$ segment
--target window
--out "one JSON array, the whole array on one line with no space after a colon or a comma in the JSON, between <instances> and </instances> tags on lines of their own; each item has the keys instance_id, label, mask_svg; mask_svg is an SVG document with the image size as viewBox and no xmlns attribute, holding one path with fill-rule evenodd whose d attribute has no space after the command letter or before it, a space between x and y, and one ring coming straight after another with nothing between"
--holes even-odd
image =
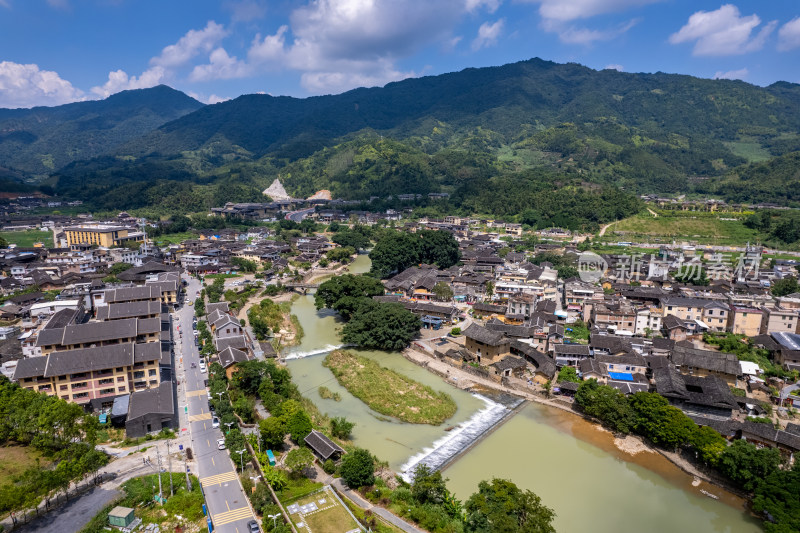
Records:
<instances>
[{"instance_id":1,"label":"window","mask_svg":"<svg viewBox=\"0 0 800 533\"><path fill-rule=\"evenodd\" d=\"M100 385L104 385L111 384L114 382L113 378L105 378L107 379L102 379L98 381L99 386Z\"/></svg>"},{"instance_id":2,"label":"window","mask_svg":"<svg viewBox=\"0 0 800 533\"><path fill-rule=\"evenodd\" d=\"M148 375L152 377L153 375L154 377L157 373L158 372L154 369L150 369Z\"/></svg>"},{"instance_id":3,"label":"window","mask_svg":"<svg viewBox=\"0 0 800 533\"><path fill-rule=\"evenodd\" d=\"M68 385L60 385L59 390L61 391L65 391L69 389Z\"/></svg>"},{"instance_id":4,"label":"window","mask_svg":"<svg viewBox=\"0 0 800 533\"><path fill-rule=\"evenodd\" d=\"M124 376L120 376L118 377L117 378L117 382L123 382L125 381L125 377Z\"/></svg>"},{"instance_id":5,"label":"window","mask_svg":"<svg viewBox=\"0 0 800 533\"><path fill-rule=\"evenodd\" d=\"M84 398L88 397L88 392L83 392L79 393L73 394L73 399L75 400Z\"/></svg>"},{"instance_id":6,"label":"window","mask_svg":"<svg viewBox=\"0 0 800 533\"><path fill-rule=\"evenodd\" d=\"M125 386L121 386L119 387L118 388L118 392L124 392L126 391L126 387Z\"/></svg>"}]
</instances>

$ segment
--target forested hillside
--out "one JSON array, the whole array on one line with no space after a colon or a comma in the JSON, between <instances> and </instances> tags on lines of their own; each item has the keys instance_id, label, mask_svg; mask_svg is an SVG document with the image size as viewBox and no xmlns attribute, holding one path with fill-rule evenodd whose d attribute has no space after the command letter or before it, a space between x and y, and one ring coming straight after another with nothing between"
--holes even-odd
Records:
<instances>
[{"instance_id":1,"label":"forested hillside","mask_svg":"<svg viewBox=\"0 0 800 533\"><path fill-rule=\"evenodd\" d=\"M119 145L146 134L163 124L200 108L204 105L175 89L163 85L149 89L125 91L111 96L104 100L73 103L51 108L39 107L28 109L0 109L0 168L4 168L7 176L30 180L44 180L54 171L76 160L89 159L108 152Z\"/></svg>"},{"instance_id":2,"label":"forested hillside","mask_svg":"<svg viewBox=\"0 0 800 533\"><path fill-rule=\"evenodd\" d=\"M518 217L525 208L536 212L528 218L576 227L592 226L639 209L632 197L641 193L704 193L735 201L795 202L790 191L799 179L790 169L800 145L800 85L781 82L764 88L737 81L701 79L671 74L633 74L533 59L519 63L401 81L388 86L304 99L253 94L199 109L107 150L101 157L82 161L80 156L51 176L57 193L68 198L91 199L97 207L189 212L204 210L227 201L259 201L262 189L279 177L290 194L305 197L325 187L337 197L360 200L409 193L449 192L449 209ZM748 184L747 175L761 176Z\"/></svg>"}]
</instances>

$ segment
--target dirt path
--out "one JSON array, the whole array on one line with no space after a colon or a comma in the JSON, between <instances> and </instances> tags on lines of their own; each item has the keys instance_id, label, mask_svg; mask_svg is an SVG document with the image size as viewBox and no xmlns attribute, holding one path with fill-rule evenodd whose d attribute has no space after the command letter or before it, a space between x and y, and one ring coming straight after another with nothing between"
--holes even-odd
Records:
<instances>
[{"instance_id":1,"label":"dirt path","mask_svg":"<svg viewBox=\"0 0 800 533\"><path fill-rule=\"evenodd\" d=\"M615 222L609 223L601 227L599 234L598 232L598 237L600 237L604 236L606 232L609 227L616 223L616 220Z\"/></svg>"},{"instance_id":2,"label":"dirt path","mask_svg":"<svg viewBox=\"0 0 800 533\"><path fill-rule=\"evenodd\" d=\"M647 207L647 210L651 213L654 218L657 218L658 216L658 214L654 211L651 208Z\"/></svg>"}]
</instances>

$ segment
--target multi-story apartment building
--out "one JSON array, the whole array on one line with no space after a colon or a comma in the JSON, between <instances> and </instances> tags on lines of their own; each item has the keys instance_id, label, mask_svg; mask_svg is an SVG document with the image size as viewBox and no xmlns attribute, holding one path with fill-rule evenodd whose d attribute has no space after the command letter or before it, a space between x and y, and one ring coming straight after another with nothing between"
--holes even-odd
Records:
<instances>
[{"instance_id":1,"label":"multi-story apartment building","mask_svg":"<svg viewBox=\"0 0 800 533\"><path fill-rule=\"evenodd\" d=\"M159 386L161 380L159 364L162 349L158 343L138 344L131 342L109 346L77 349L50 353L46 356L25 358L18 361L13 379L25 388L57 396L65 400L81 404L104 398L111 400L116 396Z\"/></svg>"},{"instance_id":2,"label":"multi-story apartment building","mask_svg":"<svg viewBox=\"0 0 800 533\"><path fill-rule=\"evenodd\" d=\"M731 306L731 311L728 322L728 331L738 335L744 335L750 337L758 335L761 329L762 319L764 313L761 308L749 307Z\"/></svg>"},{"instance_id":3,"label":"multi-story apartment building","mask_svg":"<svg viewBox=\"0 0 800 533\"><path fill-rule=\"evenodd\" d=\"M798 328L798 310L778 306L774 307L762 307L762 315L760 331L761 334L768 334L780 332L796 333Z\"/></svg>"},{"instance_id":4,"label":"multi-story apartment building","mask_svg":"<svg viewBox=\"0 0 800 533\"><path fill-rule=\"evenodd\" d=\"M84 244L95 245L110 248L121 245L128 242L144 242L144 232L133 232L128 227L94 224L87 224L85 225L68 227L64 229L68 246Z\"/></svg>"}]
</instances>

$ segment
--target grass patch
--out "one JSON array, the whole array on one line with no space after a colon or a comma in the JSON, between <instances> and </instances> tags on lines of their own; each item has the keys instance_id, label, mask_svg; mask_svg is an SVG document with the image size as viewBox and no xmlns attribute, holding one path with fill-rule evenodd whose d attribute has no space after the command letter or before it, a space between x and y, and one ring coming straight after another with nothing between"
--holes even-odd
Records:
<instances>
[{"instance_id":1,"label":"grass patch","mask_svg":"<svg viewBox=\"0 0 800 533\"><path fill-rule=\"evenodd\" d=\"M290 477L287 486L278 493L279 500L285 505L305 496L322 488L323 484L321 483L315 482L305 477L301 477L297 479L293 479Z\"/></svg>"},{"instance_id":2,"label":"grass patch","mask_svg":"<svg viewBox=\"0 0 800 533\"><path fill-rule=\"evenodd\" d=\"M0 448L0 486L12 482L15 477L21 474L26 470L36 465L38 460L42 467L46 466L49 463L38 451L31 447L22 445L7 445Z\"/></svg>"},{"instance_id":3,"label":"grass patch","mask_svg":"<svg viewBox=\"0 0 800 533\"><path fill-rule=\"evenodd\" d=\"M332 399L338 402L341 401L341 396L338 392L334 392L324 386L320 386L318 390L319 395L323 399Z\"/></svg>"},{"instance_id":4,"label":"grass patch","mask_svg":"<svg viewBox=\"0 0 800 533\"><path fill-rule=\"evenodd\" d=\"M182 232L180 233L166 234L153 238L152 240L159 245L164 246L174 244L179 244L187 240L194 240L198 238L199 234L191 232Z\"/></svg>"},{"instance_id":5,"label":"grass patch","mask_svg":"<svg viewBox=\"0 0 800 533\"><path fill-rule=\"evenodd\" d=\"M644 212L622 220L611 226L604 237L608 241L620 241L670 243L673 239L681 241L688 240L695 241L702 244L739 245L759 240L759 232L744 225L744 219L730 213L709 213L689 212L685 213L666 211L660 211L658 217L653 217L648 211Z\"/></svg>"},{"instance_id":6,"label":"grass patch","mask_svg":"<svg viewBox=\"0 0 800 533\"><path fill-rule=\"evenodd\" d=\"M294 502L301 506L313 502L317 504L319 510L309 515L294 514L290 516L296 524L303 522L307 525L307 530L317 533L340 533L353 530L358 529L358 525L349 514L347 511L329 491L325 491L317 492L298 499Z\"/></svg>"},{"instance_id":7,"label":"grass patch","mask_svg":"<svg viewBox=\"0 0 800 533\"><path fill-rule=\"evenodd\" d=\"M739 141L723 142L734 154L746 159L751 163L765 161L771 159L773 157L767 149L762 146L758 141L741 140Z\"/></svg>"},{"instance_id":8,"label":"grass patch","mask_svg":"<svg viewBox=\"0 0 800 533\"><path fill-rule=\"evenodd\" d=\"M437 391L385 367L370 359L337 349L325 358L324 365L330 369L341 385L375 411L381 414L394 417L405 422L438 425L455 414L457 407L453 399L446 393Z\"/></svg>"},{"instance_id":9,"label":"grass patch","mask_svg":"<svg viewBox=\"0 0 800 533\"><path fill-rule=\"evenodd\" d=\"M45 248L53 248L53 234L49 231L42 231L33 229L35 230L0 232L0 237L4 238L9 244L15 244L20 247L24 247L29 248L33 247L36 242L42 242Z\"/></svg>"}]
</instances>

